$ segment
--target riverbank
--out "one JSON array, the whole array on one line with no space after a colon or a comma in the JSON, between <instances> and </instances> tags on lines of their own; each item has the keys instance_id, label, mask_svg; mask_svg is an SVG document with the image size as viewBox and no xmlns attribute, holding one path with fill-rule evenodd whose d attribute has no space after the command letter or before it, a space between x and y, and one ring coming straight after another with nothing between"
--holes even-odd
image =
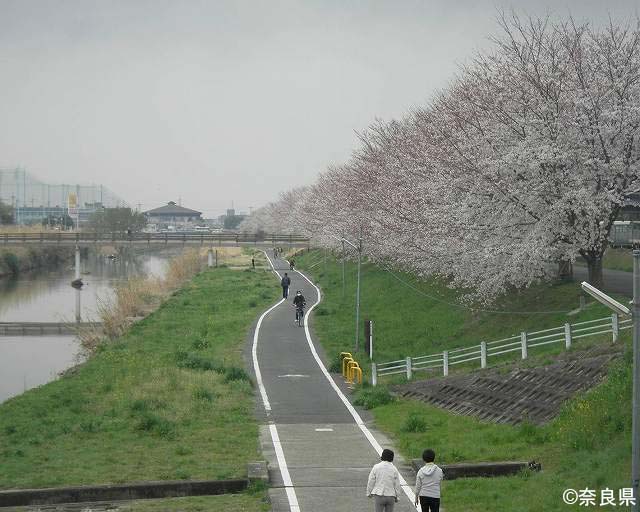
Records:
<instances>
[{"instance_id":1,"label":"riverbank","mask_svg":"<svg viewBox=\"0 0 640 512\"><path fill-rule=\"evenodd\" d=\"M74 248L70 247L44 246L39 246L35 247L16 247L0 248L0 278L5 277L14 276L20 273L45 268L52 268L72 260L74 255Z\"/></svg>"},{"instance_id":2,"label":"riverbank","mask_svg":"<svg viewBox=\"0 0 640 512\"><path fill-rule=\"evenodd\" d=\"M148 480L232 478L246 476L246 462L258 458L257 423L253 416L254 398L250 380L242 367L242 349L246 334L258 313L278 297L278 292L268 271L241 271L219 268L202 272L176 292L151 315L137 323L120 339L99 346L91 359L61 379L0 404L0 488L19 488Z\"/></svg>"}]
</instances>

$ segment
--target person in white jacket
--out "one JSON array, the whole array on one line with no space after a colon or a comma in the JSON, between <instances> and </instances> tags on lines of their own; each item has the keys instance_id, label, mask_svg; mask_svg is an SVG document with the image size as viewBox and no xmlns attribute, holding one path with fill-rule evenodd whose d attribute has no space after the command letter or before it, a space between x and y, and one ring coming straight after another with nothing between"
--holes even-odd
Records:
<instances>
[{"instance_id":1,"label":"person in white jacket","mask_svg":"<svg viewBox=\"0 0 640 512\"><path fill-rule=\"evenodd\" d=\"M398 469L393 465L394 453L391 449L383 449L381 456L381 462L374 465L369 475L367 489L367 497L374 497L375 505L375 512L393 512L394 506L400 495L401 490Z\"/></svg>"},{"instance_id":2,"label":"person in white jacket","mask_svg":"<svg viewBox=\"0 0 640 512\"><path fill-rule=\"evenodd\" d=\"M418 472L416 477L415 498L415 505L420 504L422 512L439 512L440 504L441 486L441 482L444 476L442 469L434 463L435 457L435 451L428 449L423 452L422 457L425 464Z\"/></svg>"}]
</instances>

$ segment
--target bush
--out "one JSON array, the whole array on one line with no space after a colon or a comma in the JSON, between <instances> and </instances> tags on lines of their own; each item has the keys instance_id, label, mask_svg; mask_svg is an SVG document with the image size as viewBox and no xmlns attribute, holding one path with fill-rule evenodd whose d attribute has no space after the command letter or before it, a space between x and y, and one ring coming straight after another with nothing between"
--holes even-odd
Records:
<instances>
[{"instance_id":1,"label":"bush","mask_svg":"<svg viewBox=\"0 0 640 512\"><path fill-rule=\"evenodd\" d=\"M196 370L209 371L222 371L222 368L214 362L197 354L189 353L184 353L183 351L179 351L176 355L177 366L180 368L184 368Z\"/></svg>"},{"instance_id":2,"label":"bush","mask_svg":"<svg viewBox=\"0 0 640 512\"><path fill-rule=\"evenodd\" d=\"M338 353L331 361L329 365L329 372L334 373L342 373L342 358Z\"/></svg>"},{"instance_id":3,"label":"bush","mask_svg":"<svg viewBox=\"0 0 640 512\"><path fill-rule=\"evenodd\" d=\"M161 409L166 407L166 404L160 400L155 398L145 399L136 399L131 403L130 408L133 412L144 412L152 410Z\"/></svg>"},{"instance_id":4,"label":"bush","mask_svg":"<svg viewBox=\"0 0 640 512\"><path fill-rule=\"evenodd\" d=\"M19 274L19 262L18 258L15 254L10 252L3 253L3 261L5 266L10 273L15 274Z\"/></svg>"},{"instance_id":5,"label":"bush","mask_svg":"<svg viewBox=\"0 0 640 512\"><path fill-rule=\"evenodd\" d=\"M424 417L415 412L411 412L406 419L401 429L402 431L407 432L418 433L422 433L427 431L427 423Z\"/></svg>"},{"instance_id":6,"label":"bush","mask_svg":"<svg viewBox=\"0 0 640 512\"><path fill-rule=\"evenodd\" d=\"M214 394L210 391L204 388L199 388L194 391L193 395L194 399L199 400L207 401L208 402L212 402L214 398Z\"/></svg>"},{"instance_id":7,"label":"bush","mask_svg":"<svg viewBox=\"0 0 640 512\"><path fill-rule=\"evenodd\" d=\"M210 347L212 345L211 344L208 340L204 339L198 339L193 341L192 346L194 349L198 350L202 350Z\"/></svg>"},{"instance_id":8,"label":"bush","mask_svg":"<svg viewBox=\"0 0 640 512\"><path fill-rule=\"evenodd\" d=\"M373 387L362 389L358 392L354 401L355 405L361 406L367 409L372 409L379 406L390 403L395 400L387 388L383 386L377 386Z\"/></svg>"},{"instance_id":9,"label":"bush","mask_svg":"<svg viewBox=\"0 0 640 512\"><path fill-rule=\"evenodd\" d=\"M171 439L175 437L175 427L174 423L160 416L147 412L142 415L139 422L136 426L136 430L149 432L167 439Z\"/></svg>"},{"instance_id":10,"label":"bush","mask_svg":"<svg viewBox=\"0 0 640 512\"><path fill-rule=\"evenodd\" d=\"M230 367L225 370L225 379L224 377L225 382L238 381L246 381L252 384L251 378L244 369L235 367Z\"/></svg>"}]
</instances>

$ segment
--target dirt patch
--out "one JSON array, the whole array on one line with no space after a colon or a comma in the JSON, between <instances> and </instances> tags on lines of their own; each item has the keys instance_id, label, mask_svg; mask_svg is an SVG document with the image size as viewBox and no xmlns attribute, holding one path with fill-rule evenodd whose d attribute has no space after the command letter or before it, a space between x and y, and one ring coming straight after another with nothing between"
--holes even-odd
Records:
<instances>
[{"instance_id":1,"label":"dirt patch","mask_svg":"<svg viewBox=\"0 0 640 512\"><path fill-rule=\"evenodd\" d=\"M598 384L606 375L609 363L623 353L621 344L596 347L586 351L567 352L553 364L532 368L517 367L488 369L468 374L438 378L392 386L392 391L404 397L419 400L451 411L457 414L473 416L485 420L500 423L518 424L525 420L540 425L552 420L559 412L563 403L577 394Z\"/></svg>"}]
</instances>

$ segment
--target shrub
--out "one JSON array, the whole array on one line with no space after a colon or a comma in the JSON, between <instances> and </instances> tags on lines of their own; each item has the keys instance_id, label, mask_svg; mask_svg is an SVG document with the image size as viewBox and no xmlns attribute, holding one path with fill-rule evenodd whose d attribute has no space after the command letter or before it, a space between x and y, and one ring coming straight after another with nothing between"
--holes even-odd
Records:
<instances>
[{"instance_id":1,"label":"shrub","mask_svg":"<svg viewBox=\"0 0 640 512\"><path fill-rule=\"evenodd\" d=\"M10 252L5 252L3 255L3 260L4 264L9 272L13 274L19 274L19 262L18 258L14 253Z\"/></svg>"},{"instance_id":2,"label":"shrub","mask_svg":"<svg viewBox=\"0 0 640 512\"><path fill-rule=\"evenodd\" d=\"M407 432L418 433L422 433L427 431L427 423L423 416L415 412L411 412L407 417L401 429L402 431Z\"/></svg>"},{"instance_id":3,"label":"shrub","mask_svg":"<svg viewBox=\"0 0 640 512\"><path fill-rule=\"evenodd\" d=\"M204 339L198 339L193 341L192 346L194 349L198 350L202 350L210 347L212 345L211 344L208 340Z\"/></svg>"},{"instance_id":4,"label":"shrub","mask_svg":"<svg viewBox=\"0 0 640 512\"><path fill-rule=\"evenodd\" d=\"M210 391L204 388L197 388L193 393L193 397L197 400L201 400L211 402L214 398L214 394Z\"/></svg>"},{"instance_id":5,"label":"shrub","mask_svg":"<svg viewBox=\"0 0 640 512\"><path fill-rule=\"evenodd\" d=\"M387 388L383 386L377 386L373 387L361 389L357 394L353 404L364 407L366 409L372 409L379 406L391 403L394 399Z\"/></svg>"},{"instance_id":6,"label":"shrub","mask_svg":"<svg viewBox=\"0 0 640 512\"><path fill-rule=\"evenodd\" d=\"M342 358L338 353L331 361L329 365L329 372L334 373L342 373Z\"/></svg>"},{"instance_id":7,"label":"shrub","mask_svg":"<svg viewBox=\"0 0 640 512\"><path fill-rule=\"evenodd\" d=\"M149 412L144 412L136 426L136 430L149 432L168 439L171 439L175 437L175 427L174 423L167 419Z\"/></svg>"},{"instance_id":8,"label":"shrub","mask_svg":"<svg viewBox=\"0 0 640 512\"><path fill-rule=\"evenodd\" d=\"M212 361L197 354L189 353L185 355L181 354L176 357L177 361L177 366L180 368L184 368L196 370L209 371L221 371L221 367Z\"/></svg>"},{"instance_id":9,"label":"shrub","mask_svg":"<svg viewBox=\"0 0 640 512\"><path fill-rule=\"evenodd\" d=\"M147 398L145 399L136 399L131 403L130 408L133 412L143 412L165 408L166 404L162 401L158 399L154 398Z\"/></svg>"},{"instance_id":10,"label":"shrub","mask_svg":"<svg viewBox=\"0 0 640 512\"><path fill-rule=\"evenodd\" d=\"M250 377L243 368L231 367L225 370L225 379L224 377L225 382L238 381L246 381L250 383L252 382Z\"/></svg>"}]
</instances>

